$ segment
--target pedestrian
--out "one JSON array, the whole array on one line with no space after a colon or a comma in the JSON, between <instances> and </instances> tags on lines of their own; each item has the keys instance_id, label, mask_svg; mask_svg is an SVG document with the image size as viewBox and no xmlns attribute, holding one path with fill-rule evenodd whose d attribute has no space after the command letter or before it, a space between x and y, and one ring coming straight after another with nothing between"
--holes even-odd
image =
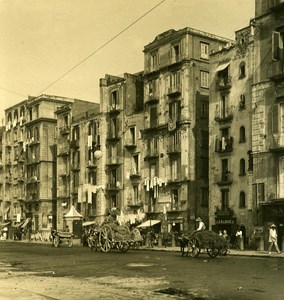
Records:
<instances>
[{"instance_id":1,"label":"pedestrian","mask_svg":"<svg viewBox=\"0 0 284 300\"><path fill-rule=\"evenodd\" d=\"M219 236L222 236L223 235L222 230L219 230Z\"/></svg>"},{"instance_id":2,"label":"pedestrian","mask_svg":"<svg viewBox=\"0 0 284 300\"><path fill-rule=\"evenodd\" d=\"M236 248L239 250L243 250L242 243L242 237L243 239L242 234L242 230L241 232L240 227L238 227L236 234Z\"/></svg>"},{"instance_id":3,"label":"pedestrian","mask_svg":"<svg viewBox=\"0 0 284 300\"><path fill-rule=\"evenodd\" d=\"M276 225L272 224L271 226L270 224L269 231L269 241L268 254L271 254L271 250L273 245L274 245L277 252L279 254L281 253L278 246L277 240L277 236Z\"/></svg>"},{"instance_id":4,"label":"pedestrian","mask_svg":"<svg viewBox=\"0 0 284 300\"><path fill-rule=\"evenodd\" d=\"M199 216L196 220L197 223L198 221L197 231L205 230L206 228L205 224L204 223L200 217Z\"/></svg>"},{"instance_id":5,"label":"pedestrian","mask_svg":"<svg viewBox=\"0 0 284 300\"><path fill-rule=\"evenodd\" d=\"M162 242L163 246L167 247L168 245L169 235L167 230L166 227L163 231L162 236Z\"/></svg>"}]
</instances>

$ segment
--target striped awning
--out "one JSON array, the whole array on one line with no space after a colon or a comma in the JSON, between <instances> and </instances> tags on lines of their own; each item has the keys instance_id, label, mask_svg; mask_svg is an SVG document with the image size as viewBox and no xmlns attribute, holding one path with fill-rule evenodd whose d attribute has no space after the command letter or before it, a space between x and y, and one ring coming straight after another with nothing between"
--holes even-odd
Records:
<instances>
[{"instance_id":1,"label":"striped awning","mask_svg":"<svg viewBox=\"0 0 284 300\"><path fill-rule=\"evenodd\" d=\"M23 223L21 226L21 228L22 228L26 227L29 222L30 222L30 218L27 218Z\"/></svg>"}]
</instances>

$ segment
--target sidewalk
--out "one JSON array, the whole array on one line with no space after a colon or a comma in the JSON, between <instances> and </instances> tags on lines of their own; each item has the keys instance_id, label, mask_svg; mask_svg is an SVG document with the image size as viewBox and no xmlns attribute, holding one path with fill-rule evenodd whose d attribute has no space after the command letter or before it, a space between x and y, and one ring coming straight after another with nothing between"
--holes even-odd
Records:
<instances>
[{"instance_id":1,"label":"sidewalk","mask_svg":"<svg viewBox=\"0 0 284 300\"><path fill-rule=\"evenodd\" d=\"M259 257L275 257L284 258L284 251L277 255L277 252L273 252L269 255L267 251L246 250L242 250L230 249L228 253L227 252L227 256L238 256ZM143 246L138 249L152 251L163 251L176 252L180 252L180 248L178 247L162 247L156 246L152 248L149 248L145 246ZM0 244L4 242L22 243L41 244L49 246L51 246L51 242L49 241L30 241L26 240L18 241L8 240L6 241L1 241ZM82 247L80 239L73 239L73 246L80 247Z\"/></svg>"}]
</instances>

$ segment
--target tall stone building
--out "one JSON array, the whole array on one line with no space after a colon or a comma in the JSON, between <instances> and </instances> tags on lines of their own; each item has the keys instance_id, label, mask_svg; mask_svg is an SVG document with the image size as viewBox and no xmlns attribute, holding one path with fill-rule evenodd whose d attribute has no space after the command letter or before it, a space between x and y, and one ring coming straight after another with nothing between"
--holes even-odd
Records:
<instances>
[{"instance_id":1,"label":"tall stone building","mask_svg":"<svg viewBox=\"0 0 284 300\"><path fill-rule=\"evenodd\" d=\"M266 229L269 224L274 223L277 225L279 244L284 246L284 179L283 173L284 159L284 128L283 124L284 92L284 52L283 48L284 34L284 1L279 0L273 1L263 1L255 1L255 5L256 13L255 18L252 22L255 36L254 58L255 68L255 74L252 87L252 144L253 166L252 199L254 210L254 221L255 225L262 225Z\"/></svg>"},{"instance_id":2,"label":"tall stone building","mask_svg":"<svg viewBox=\"0 0 284 300\"><path fill-rule=\"evenodd\" d=\"M141 138L141 131L144 125L143 104L143 82L142 73L132 74L125 73L123 76L117 76L107 75L100 80L100 106L101 112L106 114L107 129L106 136L105 164L106 180L106 210L105 215L109 214L115 216L119 220L123 222L129 222L133 224L138 221L144 216L142 210L143 206L142 189L143 191L142 178L142 170L143 166L141 162L143 158L143 144Z\"/></svg>"},{"instance_id":3,"label":"tall stone building","mask_svg":"<svg viewBox=\"0 0 284 300\"><path fill-rule=\"evenodd\" d=\"M57 119L56 110L60 107L68 103L72 103L75 99L46 95L42 95L37 97L31 97L5 110L5 129L2 140L3 153L2 157L3 161L3 167L1 171L5 178L2 188L3 194L3 200L1 204L2 220L6 220L10 222L9 233L11 237L18 226L26 226L31 230L35 232L40 231L47 237L51 227L56 227L57 197L57 177L56 168L57 154L56 139Z\"/></svg>"},{"instance_id":4,"label":"tall stone building","mask_svg":"<svg viewBox=\"0 0 284 300\"><path fill-rule=\"evenodd\" d=\"M150 43L144 47L144 108L145 122L142 134L144 145L144 184L143 197L145 201L145 210L148 219L162 221L162 225L170 231L194 230L195 218L200 215L208 225L208 197L209 193L208 178L208 143L209 83L209 54L232 41L204 32L190 28L185 28L177 31L170 30L160 34Z\"/></svg>"},{"instance_id":5,"label":"tall stone building","mask_svg":"<svg viewBox=\"0 0 284 300\"><path fill-rule=\"evenodd\" d=\"M209 181L210 189L209 212L209 219L210 227L216 231L221 230L227 230L229 235L236 233L237 226L241 226L244 236L246 236L246 231L253 226L253 206L251 194L252 172L253 170L251 152L252 147L251 134L251 100L252 80L254 68L253 60L254 54L254 37L252 34L252 28L248 26L236 32L236 39L234 44L224 47L210 55L211 78L210 85L209 133L210 137L209 142Z\"/></svg>"}]
</instances>

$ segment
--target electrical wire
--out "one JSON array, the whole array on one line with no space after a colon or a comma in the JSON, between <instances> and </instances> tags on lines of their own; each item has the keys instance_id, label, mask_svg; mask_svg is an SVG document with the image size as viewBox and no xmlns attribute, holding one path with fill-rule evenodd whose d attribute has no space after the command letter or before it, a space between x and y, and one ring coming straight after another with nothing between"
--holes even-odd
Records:
<instances>
[{"instance_id":1,"label":"electrical wire","mask_svg":"<svg viewBox=\"0 0 284 300\"><path fill-rule=\"evenodd\" d=\"M91 57L110 43L125 32L126 31L142 19L147 15L153 11L167 0L163 0L149 10L122 30L117 34L110 39L101 46L94 51L78 63L60 76L39 92L36 94L39 95L53 85L70 73L75 69L78 67Z\"/></svg>"},{"instance_id":2,"label":"electrical wire","mask_svg":"<svg viewBox=\"0 0 284 300\"><path fill-rule=\"evenodd\" d=\"M8 89L0 86L0 90L1 89L5 91L7 91L11 93L16 94L20 96L26 97L28 96L21 93Z\"/></svg>"}]
</instances>

